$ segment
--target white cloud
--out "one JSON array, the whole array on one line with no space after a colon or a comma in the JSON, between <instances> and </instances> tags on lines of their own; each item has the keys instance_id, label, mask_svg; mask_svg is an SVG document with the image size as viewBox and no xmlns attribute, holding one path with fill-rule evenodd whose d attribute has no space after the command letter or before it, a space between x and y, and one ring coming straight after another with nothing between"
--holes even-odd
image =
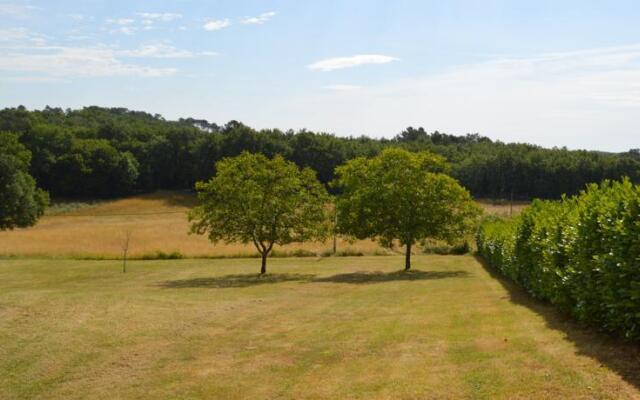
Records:
<instances>
[{"instance_id":1,"label":"white cloud","mask_svg":"<svg viewBox=\"0 0 640 400\"><path fill-rule=\"evenodd\" d=\"M123 26L113 31L111 33L116 32L122 33L128 35L133 35L137 30L137 28L128 26Z\"/></svg>"},{"instance_id":2,"label":"white cloud","mask_svg":"<svg viewBox=\"0 0 640 400\"><path fill-rule=\"evenodd\" d=\"M69 83L70 81L64 79L52 77L32 76L6 76L0 78L0 81L11 82L16 82L37 83Z\"/></svg>"},{"instance_id":3,"label":"white cloud","mask_svg":"<svg viewBox=\"0 0 640 400\"><path fill-rule=\"evenodd\" d=\"M136 14L146 20L155 20L164 22L168 22L182 18L182 14L176 13L159 13L142 12Z\"/></svg>"},{"instance_id":4,"label":"white cloud","mask_svg":"<svg viewBox=\"0 0 640 400\"><path fill-rule=\"evenodd\" d=\"M106 19L106 22L110 24L121 25L130 25L135 23L135 19L127 18L119 18L115 19L113 18L110 18Z\"/></svg>"},{"instance_id":5,"label":"white cloud","mask_svg":"<svg viewBox=\"0 0 640 400\"><path fill-rule=\"evenodd\" d=\"M326 91L303 95L272 105L264 111L264 125L298 127L349 134L394 135L409 125L456 134L476 132L501 140L527 142L548 146L562 146L617 151L638 147L638 133L640 129L640 63L640 44L521 57L503 57L448 69L440 72L383 83L346 94ZM285 120L268 120L269 115L277 115Z\"/></svg>"},{"instance_id":6,"label":"white cloud","mask_svg":"<svg viewBox=\"0 0 640 400\"><path fill-rule=\"evenodd\" d=\"M329 71L360 66L362 65L375 64L386 64L398 60L398 58L382 55L369 54L371 55L356 55L348 57L343 57L331 58L318 61L309 65L308 68L312 70Z\"/></svg>"},{"instance_id":7,"label":"white cloud","mask_svg":"<svg viewBox=\"0 0 640 400\"><path fill-rule=\"evenodd\" d=\"M356 85L342 84L332 84L330 85L324 86L324 89L336 91L352 91L361 89L361 87Z\"/></svg>"},{"instance_id":8,"label":"white cloud","mask_svg":"<svg viewBox=\"0 0 640 400\"><path fill-rule=\"evenodd\" d=\"M209 51L197 52L193 52L188 50L175 48L175 47L160 43L150 44L143 45L134 50L126 50L118 51L117 54L125 57L148 58L192 58L202 56L215 56L219 53Z\"/></svg>"},{"instance_id":9,"label":"white cloud","mask_svg":"<svg viewBox=\"0 0 640 400\"><path fill-rule=\"evenodd\" d=\"M67 14L66 16L71 19L75 21L82 21L89 20L93 20L93 17L84 15L82 14L73 13L71 14Z\"/></svg>"},{"instance_id":10,"label":"white cloud","mask_svg":"<svg viewBox=\"0 0 640 400\"><path fill-rule=\"evenodd\" d=\"M12 17L24 17L34 11L41 10L41 8L36 6L14 3L0 3L0 15L4 15Z\"/></svg>"},{"instance_id":11,"label":"white cloud","mask_svg":"<svg viewBox=\"0 0 640 400\"><path fill-rule=\"evenodd\" d=\"M0 42L5 42L28 38L27 30L23 28L10 28L8 29L0 29Z\"/></svg>"},{"instance_id":12,"label":"white cloud","mask_svg":"<svg viewBox=\"0 0 640 400\"><path fill-rule=\"evenodd\" d=\"M24 28L10 28L6 29L0 29L0 44L2 44L1 48L6 48L5 43L10 46L31 44L37 46L43 46L47 44L47 39L51 39L53 37L34 32L32 32Z\"/></svg>"},{"instance_id":13,"label":"white cloud","mask_svg":"<svg viewBox=\"0 0 640 400\"><path fill-rule=\"evenodd\" d=\"M173 68L157 68L125 63L117 59L117 53L113 48L99 47L72 47L50 46L51 47L33 48L28 51L4 53L0 53L0 70L24 73L38 73L45 77L104 77L123 76L160 77L174 75L177 71Z\"/></svg>"},{"instance_id":14,"label":"white cloud","mask_svg":"<svg viewBox=\"0 0 640 400\"><path fill-rule=\"evenodd\" d=\"M223 29L230 26L231 24L230 20L228 19L224 19L220 20L211 20L207 22L203 25L203 28L208 31L214 31Z\"/></svg>"},{"instance_id":15,"label":"white cloud","mask_svg":"<svg viewBox=\"0 0 640 400\"><path fill-rule=\"evenodd\" d=\"M273 11L269 11L271 12L266 12L254 17L247 17L243 18L240 22L243 24L262 24L268 21L276 15L277 13Z\"/></svg>"}]
</instances>

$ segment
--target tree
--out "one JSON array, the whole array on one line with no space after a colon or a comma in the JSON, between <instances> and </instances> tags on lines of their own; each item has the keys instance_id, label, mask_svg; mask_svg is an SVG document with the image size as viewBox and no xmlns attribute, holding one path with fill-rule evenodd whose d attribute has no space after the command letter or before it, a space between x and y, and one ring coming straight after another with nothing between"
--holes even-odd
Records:
<instances>
[{"instance_id":1,"label":"tree","mask_svg":"<svg viewBox=\"0 0 640 400\"><path fill-rule=\"evenodd\" d=\"M278 155L271 159L262 155L244 152L236 157L223 159L216 164L216 174L209 182L197 182L196 187L201 205L193 209L189 216L192 233L207 234L210 240L215 243L220 241L231 242L253 243L262 257L261 274L266 273L266 260L274 245L283 245L294 242L302 242L315 239L324 240L328 235L329 229L327 204L329 200L328 194L322 185L317 181L315 173L309 168L302 169Z\"/></svg>"},{"instance_id":2,"label":"tree","mask_svg":"<svg viewBox=\"0 0 640 400\"><path fill-rule=\"evenodd\" d=\"M338 232L361 239L372 238L388 244L396 240L406 248L405 271L411 268L411 252L413 244L421 240L429 238L451 241L464 235L469 229L480 212L479 208L473 201L468 191L459 185L457 181L444 173L448 166L442 157L427 152L413 153L398 148L388 148L372 159L357 158L336 169L337 177L333 184L342 192L336 204L338 215Z\"/></svg>"},{"instance_id":3,"label":"tree","mask_svg":"<svg viewBox=\"0 0 640 400\"><path fill-rule=\"evenodd\" d=\"M16 134L5 132L0 132L0 230L12 229L16 227L25 227L33 225L43 213L48 201L48 194L36 187L36 182L28 173L31 154L24 146L20 144Z\"/></svg>"}]
</instances>

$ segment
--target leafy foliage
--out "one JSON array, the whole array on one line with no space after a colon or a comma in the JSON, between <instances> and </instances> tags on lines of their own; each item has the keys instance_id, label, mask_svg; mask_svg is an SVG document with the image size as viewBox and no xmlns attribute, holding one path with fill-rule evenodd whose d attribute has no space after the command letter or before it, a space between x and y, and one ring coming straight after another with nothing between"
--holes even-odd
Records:
<instances>
[{"instance_id":1,"label":"leafy foliage","mask_svg":"<svg viewBox=\"0 0 640 400\"><path fill-rule=\"evenodd\" d=\"M0 132L0 230L12 229L16 227L26 227L34 224L43 213L48 201L47 193L37 188L35 180L28 174L28 168L32 154L18 142L18 135L6 132Z\"/></svg>"},{"instance_id":2,"label":"leafy foliage","mask_svg":"<svg viewBox=\"0 0 640 400\"><path fill-rule=\"evenodd\" d=\"M334 178L335 167L357 157L372 157L389 147L400 147L413 152L428 151L443 156L452 166L449 173L477 197L504 198L559 198L562 193L576 194L588 183L628 176L634 182L640 182L640 152L636 150L618 154L560 149L547 149L527 144L505 144L474 134L456 136L438 132L428 133L423 129L410 127L392 139L373 139L365 137L343 137L304 130L296 132L273 129L255 130L237 121L231 121L222 126L207 121L189 118L171 122L158 115L118 108L88 107L76 110L65 110L47 107L43 110L29 111L23 107L0 109L0 130L21 133L20 140L33 155L30 171L41 187L56 195L83 197L92 196L108 197L122 195L134 191L148 191L162 189L191 189L196 181L211 179L215 171L212 167L216 161L248 151L272 157L278 154L300 166L314 169L322 183L326 184Z\"/></svg>"},{"instance_id":3,"label":"leafy foliage","mask_svg":"<svg viewBox=\"0 0 640 400\"><path fill-rule=\"evenodd\" d=\"M590 185L581 195L556 201L536 201L517 218L510 220L495 220L484 222L477 236L478 250L491 265L519 284L535 297L549 301L583 321L597 325L609 331L619 333L630 339L640 339L640 187L626 179L620 182L605 181L600 185Z\"/></svg>"},{"instance_id":4,"label":"leafy foliage","mask_svg":"<svg viewBox=\"0 0 640 400\"><path fill-rule=\"evenodd\" d=\"M192 232L200 234L208 234L209 239L215 243L219 241L232 242L253 243L262 256L262 273L266 273L266 259L275 244L280 245L317 239L325 239L329 231L326 205L329 199L325 189L317 180L314 172L308 168L300 169L294 164L279 156L269 159L263 155L244 152L236 157L226 158L216 164L217 175L208 182L199 182L196 186L202 204L191 211Z\"/></svg>"},{"instance_id":5,"label":"leafy foliage","mask_svg":"<svg viewBox=\"0 0 640 400\"><path fill-rule=\"evenodd\" d=\"M392 243L395 239L406 248L406 269L410 268L411 247L415 242L430 238L451 241L462 236L469 230L480 210L472 200L468 191L463 188L452 178L442 173L448 168L444 158L428 152L412 153L405 150L389 148L376 157L370 159L357 158L336 169L337 177L335 184L342 192L337 202L338 232L354 236L359 239L374 238L384 243Z\"/></svg>"}]
</instances>

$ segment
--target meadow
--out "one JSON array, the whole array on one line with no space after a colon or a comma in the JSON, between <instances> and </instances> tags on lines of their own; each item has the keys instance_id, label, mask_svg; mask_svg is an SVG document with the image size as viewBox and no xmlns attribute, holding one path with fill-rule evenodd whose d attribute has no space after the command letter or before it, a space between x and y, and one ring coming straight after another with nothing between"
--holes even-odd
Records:
<instances>
[{"instance_id":1,"label":"meadow","mask_svg":"<svg viewBox=\"0 0 640 400\"><path fill-rule=\"evenodd\" d=\"M197 202L194 195L188 192L163 191L155 193L108 201L77 203L58 202L38 222L36 226L12 231L0 231L0 256L53 258L114 259L122 256L122 245L127 231L131 232L129 255L133 258L157 258L159 252L166 254L174 253L189 258L250 257L258 255L252 245L218 243L214 247L206 237L188 234L189 226L186 214ZM351 242L338 237L337 248L339 254L350 255L387 255L396 253L369 240ZM321 243L293 244L275 249L275 255L305 255L326 254L332 251L333 244L331 240ZM491 214L508 215L510 208L508 204L483 201L481 205ZM525 207L526 203L517 203L514 207L515 214Z\"/></svg>"},{"instance_id":2,"label":"meadow","mask_svg":"<svg viewBox=\"0 0 640 400\"><path fill-rule=\"evenodd\" d=\"M550 307L536 302L515 286L493 275L472 256L416 255L413 272L401 273L402 257L275 258L270 261L270 275L257 277L257 259L133 261L124 275L118 261L48 260L18 259L0 261L0 399L218 398L223 399L266 398L293 399L441 399L454 398L503 399L536 398L608 399L640 399L640 354L638 348L579 326Z\"/></svg>"}]
</instances>

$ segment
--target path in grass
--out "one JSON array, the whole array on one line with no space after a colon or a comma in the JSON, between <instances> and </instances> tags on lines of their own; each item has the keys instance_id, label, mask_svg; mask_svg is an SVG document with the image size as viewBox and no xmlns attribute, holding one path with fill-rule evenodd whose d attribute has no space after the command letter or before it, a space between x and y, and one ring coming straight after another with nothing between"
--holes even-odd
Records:
<instances>
[{"instance_id":1,"label":"path in grass","mask_svg":"<svg viewBox=\"0 0 640 400\"><path fill-rule=\"evenodd\" d=\"M415 271L409 274L396 272L403 259L396 256L310 259L270 259L270 275L261 279L253 274L259 268L255 259L154 261L129 263L127 275L120 272L120 263L108 261L0 260L0 398L111 399L116 398L331 399L520 398L640 398L640 360L637 348L580 328L549 308L531 301L519 291L495 279L471 256L415 256Z\"/></svg>"}]
</instances>

